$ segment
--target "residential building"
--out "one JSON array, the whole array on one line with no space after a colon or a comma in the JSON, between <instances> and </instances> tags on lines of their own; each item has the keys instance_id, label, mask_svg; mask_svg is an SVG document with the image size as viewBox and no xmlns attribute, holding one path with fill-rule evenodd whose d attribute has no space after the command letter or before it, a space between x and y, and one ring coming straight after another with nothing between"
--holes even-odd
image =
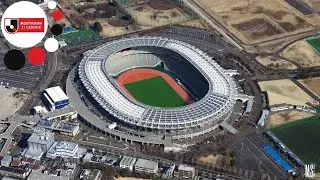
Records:
<instances>
[{"instance_id":1,"label":"residential building","mask_svg":"<svg viewBox=\"0 0 320 180\"><path fill-rule=\"evenodd\" d=\"M158 162L148 160L144 159L138 159L136 162L134 168L135 166L135 171L141 172L152 173L157 173L158 169Z\"/></svg>"},{"instance_id":2,"label":"residential building","mask_svg":"<svg viewBox=\"0 0 320 180\"><path fill-rule=\"evenodd\" d=\"M83 178L85 180L100 180L102 176L102 174L100 170L96 169L95 168L92 172L91 170L91 173Z\"/></svg>"},{"instance_id":3,"label":"residential building","mask_svg":"<svg viewBox=\"0 0 320 180\"><path fill-rule=\"evenodd\" d=\"M73 123L65 121L62 121L58 119L43 119L38 122L37 127L46 128L44 129L50 130L53 132L59 133L60 134L74 137L75 136L79 133L80 129L79 123Z\"/></svg>"},{"instance_id":4,"label":"residential building","mask_svg":"<svg viewBox=\"0 0 320 180\"><path fill-rule=\"evenodd\" d=\"M195 176L195 168L190 166L184 165L179 165L175 171L174 173L174 177L177 178L189 179L193 179Z\"/></svg>"},{"instance_id":5,"label":"residential building","mask_svg":"<svg viewBox=\"0 0 320 180\"><path fill-rule=\"evenodd\" d=\"M125 156L123 156L119 164L120 168L127 168L132 171L133 171L134 165L137 159L133 157Z\"/></svg>"},{"instance_id":6,"label":"residential building","mask_svg":"<svg viewBox=\"0 0 320 180\"><path fill-rule=\"evenodd\" d=\"M1 175L6 176L22 179L26 178L30 172L30 170L19 169L10 167L6 167L2 166L1 168L0 166L0 173Z\"/></svg>"},{"instance_id":7,"label":"residential building","mask_svg":"<svg viewBox=\"0 0 320 180\"><path fill-rule=\"evenodd\" d=\"M12 156L8 155L6 155L2 158L1 162L1 166L8 167L9 167L12 160Z\"/></svg>"},{"instance_id":8,"label":"residential building","mask_svg":"<svg viewBox=\"0 0 320 180\"><path fill-rule=\"evenodd\" d=\"M58 142L55 142L47 152L46 157L54 159L59 156L63 158L73 158L77 159L81 158L84 154L86 150L78 147L78 144L70 142L62 141Z\"/></svg>"},{"instance_id":9,"label":"residential building","mask_svg":"<svg viewBox=\"0 0 320 180\"><path fill-rule=\"evenodd\" d=\"M25 153L25 157L29 157L38 160L40 160L41 156L48 151L55 141L54 137L54 133L51 132L46 130L47 129L43 128L36 127L35 129L34 127L34 132L29 138L27 142L28 142L28 148Z\"/></svg>"},{"instance_id":10,"label":"residential building","mask_svg":"<svg viewBox=\"0 0 320 180\"><path fill-rule=\"evenodd\" d=\"M69 180L69 177L63 176L59 176L51 175L43 173L42 173L39 171L32 171L28 177L27 180Z\"/></svg>"}]
</instances>

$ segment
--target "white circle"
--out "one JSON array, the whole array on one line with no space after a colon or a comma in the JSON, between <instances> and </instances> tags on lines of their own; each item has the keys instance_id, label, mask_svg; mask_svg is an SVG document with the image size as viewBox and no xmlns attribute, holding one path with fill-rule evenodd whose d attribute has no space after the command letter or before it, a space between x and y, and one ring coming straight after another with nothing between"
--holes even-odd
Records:
<instances>
[{"instance_id":1,"label":"white circle","mask_svg":"<svg viewBox=\"0 0 320 180\"><path fill-rule=\"evenodd\" d=\"M56 1L52 1L52 0L48 2L48 8L52 10L56 8L57 6L57 5Z\"/></svg>"},{"instance_id":2,"label":"white circle","mask_svg":"<svg viewBox=\"0 0 320 180\"><path fill-rule=\"evenodd\" d=\"M46 15L42 8L34 3L27 1L21 1L13 4L6 9L2 16L1 22L1 26L2 32L7 41L16 47L25 48L33 47L34 46L41 42L47 32L48 24ZM21 29L23 20L20 18L39 18L44 21L38 26L36 25L28 25L24 26L27 32L21 32ZM16 33L11 33L7 32L6 27L7 26L11 27L11 19L18 19L18 24ZM38 28L41 26L44 28L39 32L30 32L30 26L33 30L34 28ZM34 19L30 21L35 21ZM11 29L15 29L14 27Z\"/></svg>"},{"instance_id":3,"label":"white circle","mask_svg":"<svg viewBox=\"0 0 320 180\"><path fill-rule=\"evenodd\" d=\"M45 49L49 52L54 52L58 50L59 46L59 45L58 41L54 38L49 38L45 41L44 45Z\"/></svg>"},{"instance_id":4,"label":"white circle","mask_svg":"<svg viewBox=\"0 0 320 180\"><path fill-rule=\"evenodd\" d=\"M15 27L12 25L10 25L10 29L13 29Z\"/></svg>"}]
</instances>

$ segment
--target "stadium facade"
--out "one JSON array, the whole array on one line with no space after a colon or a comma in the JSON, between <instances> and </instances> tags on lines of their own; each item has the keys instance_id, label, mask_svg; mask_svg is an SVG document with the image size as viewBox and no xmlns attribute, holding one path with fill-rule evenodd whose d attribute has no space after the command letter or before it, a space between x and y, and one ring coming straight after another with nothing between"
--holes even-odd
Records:
<instances>
[{"instance_id":1,"label":"stadium facade","mask_svg":"<svg viewBox=\"0 0 320 180\"><path fill-rule=\"evenodd\" d=\"M108 134L113 131L118 131L131 129L132 131L140 131L151 134L152 138L165 134L177 139L191 137L204 134L216 128L219 123L227 119L230 115L239 96L236 83L232 77L234 71L226 70L221 67L210 57L202 51L186 43L172 39L157 37L133 37L110 42L96 48L85 53L77 69L77 75L82 89L88 92L81 95L90 96L104 111L108 113L108 117L112 116L114 118L101 118L111 123L115 121L126 127L110 131L106 130ZM181 107L163 108L146 105L135 101L123 91L115 81L115 77L127 70L142 67L154 67L160 64L164 64L164 67L176 74L184 85L194 94L196 101L190 104ZM89 124L97 124L97 123L87 119ZM96 127L100 130L107 128ZM142 137L148 137L148 135Z\"/></svg>"}]
</instances>

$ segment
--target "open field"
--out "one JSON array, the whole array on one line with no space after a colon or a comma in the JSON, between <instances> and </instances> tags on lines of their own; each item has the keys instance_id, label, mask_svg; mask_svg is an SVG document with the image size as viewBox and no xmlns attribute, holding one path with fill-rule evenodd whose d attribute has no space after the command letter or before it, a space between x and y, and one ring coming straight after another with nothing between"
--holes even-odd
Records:
<instances>
[{"instance_id":1,"label":"open field","mask_svg":"<svg viewBox=\"0 0 320 180\"><path fill-rule=\"evenodd\" d=\"M299 64L304 67L309 67L320 66L320 58L318 53L304 40L300 40L288 46L281 54L284 57L291 60L296 62Z\"/></svg>"},{"instance_id":2,"label":"open field","mask_svg":"<svg viewBox=\"0 0 320 180\"><path fill-rule=\"evenodd\" d=\"M297 67L293 64L290 62L283 59L278 58L273 56L257 56L256 58L259 63L267 67L269 67L275 69L286 69L290 70L293 69L297 69Z\"/></svg>"},{"instance_id":3,"label":"open field","mask_svg":"<svg viewBox=\"0 0 320 180\"><path fill-rule=\"evenodd\" d=\"M4 119L12 115L18 110L21 108L26 99L28 94L25 93L19 90L12 89L8 89L0 87L0 120Z\"/></svg>"},{"instance_id":4,"label":"open field","mask_svg":"<svg viewBox=\"0 0 320 180\"><path fill-rule=\"evenodd\" d=\"M313 116L313 114L311 113L294 110L289 110L291 111L285 111L273 113L268 116L267 123L267 127L270 128L279 126L283 124L295 121L300 119L304 119Z\"/></svg>"},{"instance_id":5,"label":"open field","mask_svg":"<svg viewBox=\"0 0 320 180\"><path fill-rule=\"evenodd\" d=\"M117 180L147 180L145 179L138 178L132 177L118 177L114 179Z\"/></svg>"},{"instance_id":6,"label":"open field","mask_svg":"<svg viewBox=\"0 0 320 180\"><path fill-rule=\"evenodd\" d=\"M317 11L320 11L320 2L317 0L300 0L306 3L308 5L313 9Z\"/></svg>"},{"instance_id":7,"label":"open field","mask_svg":"<svg viewBox=\"0 0 320 180\"><path fill-rule=\"evenodd\" d=\"M141 26L152 27L157 27L166 25L171 24L177 24L182 22L186 22L190 20L190 18L185 13L184 14L180 8L176 7L172 9L164 10L156 9L152 8L149 4L146 3L141 5L126 8L126 10L134 19L137 24L137 25Z\"/></svg>"},{"instance_id":8,"label":"open field","mask_svg":"<svg viewBox=\"0 0 320 180\"><path fill-rule=\"evenodd\" d=\"M310 117L305 119L299 120L276 127L271 129L272 133L273 133L293 152L306 164L316 163L316 167L319 167L320 163L320 143L317 143L320 137L320 117ZM317 172L320 172L320 168L317 168L316 169Z\"/></svg>"},{"instance_id":9,"label":"open field","mask_svg":"<svg viewBox=\"0 0 320 180\"><path fill-rule=\"evenodd\" d=\"M320 16L316 15L310 15L306 16L293 7L282 0L249 0L245 1L233 0L199 0L200 5L210 13L219 21L226 26L227 29L231 29L232 34L233 33L242 40L247 43L256 43L261 41L283 36L289 33L296 32L302 32L314 29L319 23ZM264 16L266 18L260 18Z\"/></svg>"},{"instance_id":10,"label":"open field","mask_svg":"<svg viewBox=\"0 0 320 180\"><path fill-rule=\"evenodd\" d=\"M263 91L267 91L268 96L270 105L280 104L284 103L296 105L306 105L307 102L312 99L309 95L302 90L296 85L291 81L288 79L283 79L283 80L263 81L258 83Z\"/></svg>"},{"instance_id":11,"label":"open field","mask_svg":"<svg viewBox=\"0 0 320 180\"><path fill-rule=\"evenodd\" d=\"M238 37L244 40L252 41L262 39L269 38L269 37L281 34L285 32L285 30L270 18L264 15L260 14L252 17L228 22L228 24L232 27L234 32L239 31L240 33Z\"/></svg>"},{"instance_id":12,"label":"open field","mask_svg":"<svg viewBox=\"0 0 320 180\"><path fill-rule=\"evenodd\" d=\"M152 78L127 84L124 85L125 87L136 100L142 103L153 106L158 107L177 107L185 105L186 103L172 87L161 77L156 77Z\"/></svg>"},{"instance_id":13,"label":"open field","mask_svg":"<svg viewBox=\"0 0 320 180\"><path fill-rule=\"evenodd\" d=\"M186 26L199 28L202 29L208 29L208 27L202 22L200 21L202 20L190 20L192 21L184 22L180 23L180 25Z\"/></svg>"},{"instance_id":14,"label":"open field","mask_svg":"<svg viewBox=\"0 0 320 180\"><path fill-rule=\"evenodd\" d=\"M312 92L320 98L320 77L316 77L318 78L311 78L300 80L298 81L301 83Z\"/></svg>"},{"instance_id":15,"label":"open field","mask_svg":"<svg viewBox=\"0 0 320 180\"><path fill-rule=\"evenodd\" d=\"M202 156L198 158L198 161L202 163L207 164L217 165L222 158L223 156L219 154L214 155Z\"/></svg>"}]
</instances>

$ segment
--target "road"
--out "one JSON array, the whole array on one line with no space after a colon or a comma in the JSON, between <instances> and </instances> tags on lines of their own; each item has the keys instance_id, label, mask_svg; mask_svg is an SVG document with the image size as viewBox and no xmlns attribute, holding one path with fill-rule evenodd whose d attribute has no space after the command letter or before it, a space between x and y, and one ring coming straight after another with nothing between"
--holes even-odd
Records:
<instances>
[{"instance_id":1,"label":"road","mask_svg":"<svg viewBox=\"0 0 320 180\"><path fill-rule=\"evenodd\" d=\"M200 7L197 2L190 0L184 0L183 2L199 15L214 29L220 33L223 37L238 49L241 50L243 50L243 47L230 36L227 34L225 30L219 27L217 21L212 18L210 14L209 14Z\"/></svg>"},{"instance_id":2,"label":"road","mask_svg":"<svg viewBox=\"0 0 320 180\"><path fill-rule=\"evenodd\" d=\"M50 83L51 82L56 71L59 67L59 61L60 53L58 52L54 52L56 53L47 53L47 63L48 63L46 72L45 73L42 77L36 88L34 89L28 98L25 103L20 109L18 112L19 114L24 115L28 114L28 111L34 106L37 101L35 100L39 100L41 96L40 92L44 91Z\"/></svg>"},{"instance_id":3,"label":"road","mask_svg":"<svg viewBox=\"0 0 320 180\"><path fill-rule=\"evenodd\" d=\"M147 155L136 151L127 150L125 149L112 146L103 144L94 143L81 140L76 140L70 137L60 137L60 136L55 139L59 140L63 140L76 143L83 147L88 148L94 148L98 150L107 151L116 154L122 155L133 156L138 158L142 158L156 161L164 163L173 164L171 163L177 164L181 164L181 162L177 161L167 160L169 159L160 158L156 156ZM221 173L219 172L202 169L198 170L203 174L208 173L210 173L214 176L211 177L222 177L227 180L236 179L244 179L238 176L226 173Z\"/></svg>"},{"instance_id":4,"label":"road","mask_svg":"<svg viewBox=\"0 0 320 180\"><path fill-rule=\"evenodd\" d=\"M35 123L39 121L40 119L40 117L38 116L21 116L17 115L10 118L9 121L0 121L0 123L10 123L9 126L4 133L0 134L1 138L7 139L6 140L6 142L2 149L0 154L7 154L7 152L11 147L12 140L13 138L12 134L13 132L18 126L23 125L28 127L28 125L24 124L23 121L28 120L34 121Z\"/></svg>"}]
</instances>

